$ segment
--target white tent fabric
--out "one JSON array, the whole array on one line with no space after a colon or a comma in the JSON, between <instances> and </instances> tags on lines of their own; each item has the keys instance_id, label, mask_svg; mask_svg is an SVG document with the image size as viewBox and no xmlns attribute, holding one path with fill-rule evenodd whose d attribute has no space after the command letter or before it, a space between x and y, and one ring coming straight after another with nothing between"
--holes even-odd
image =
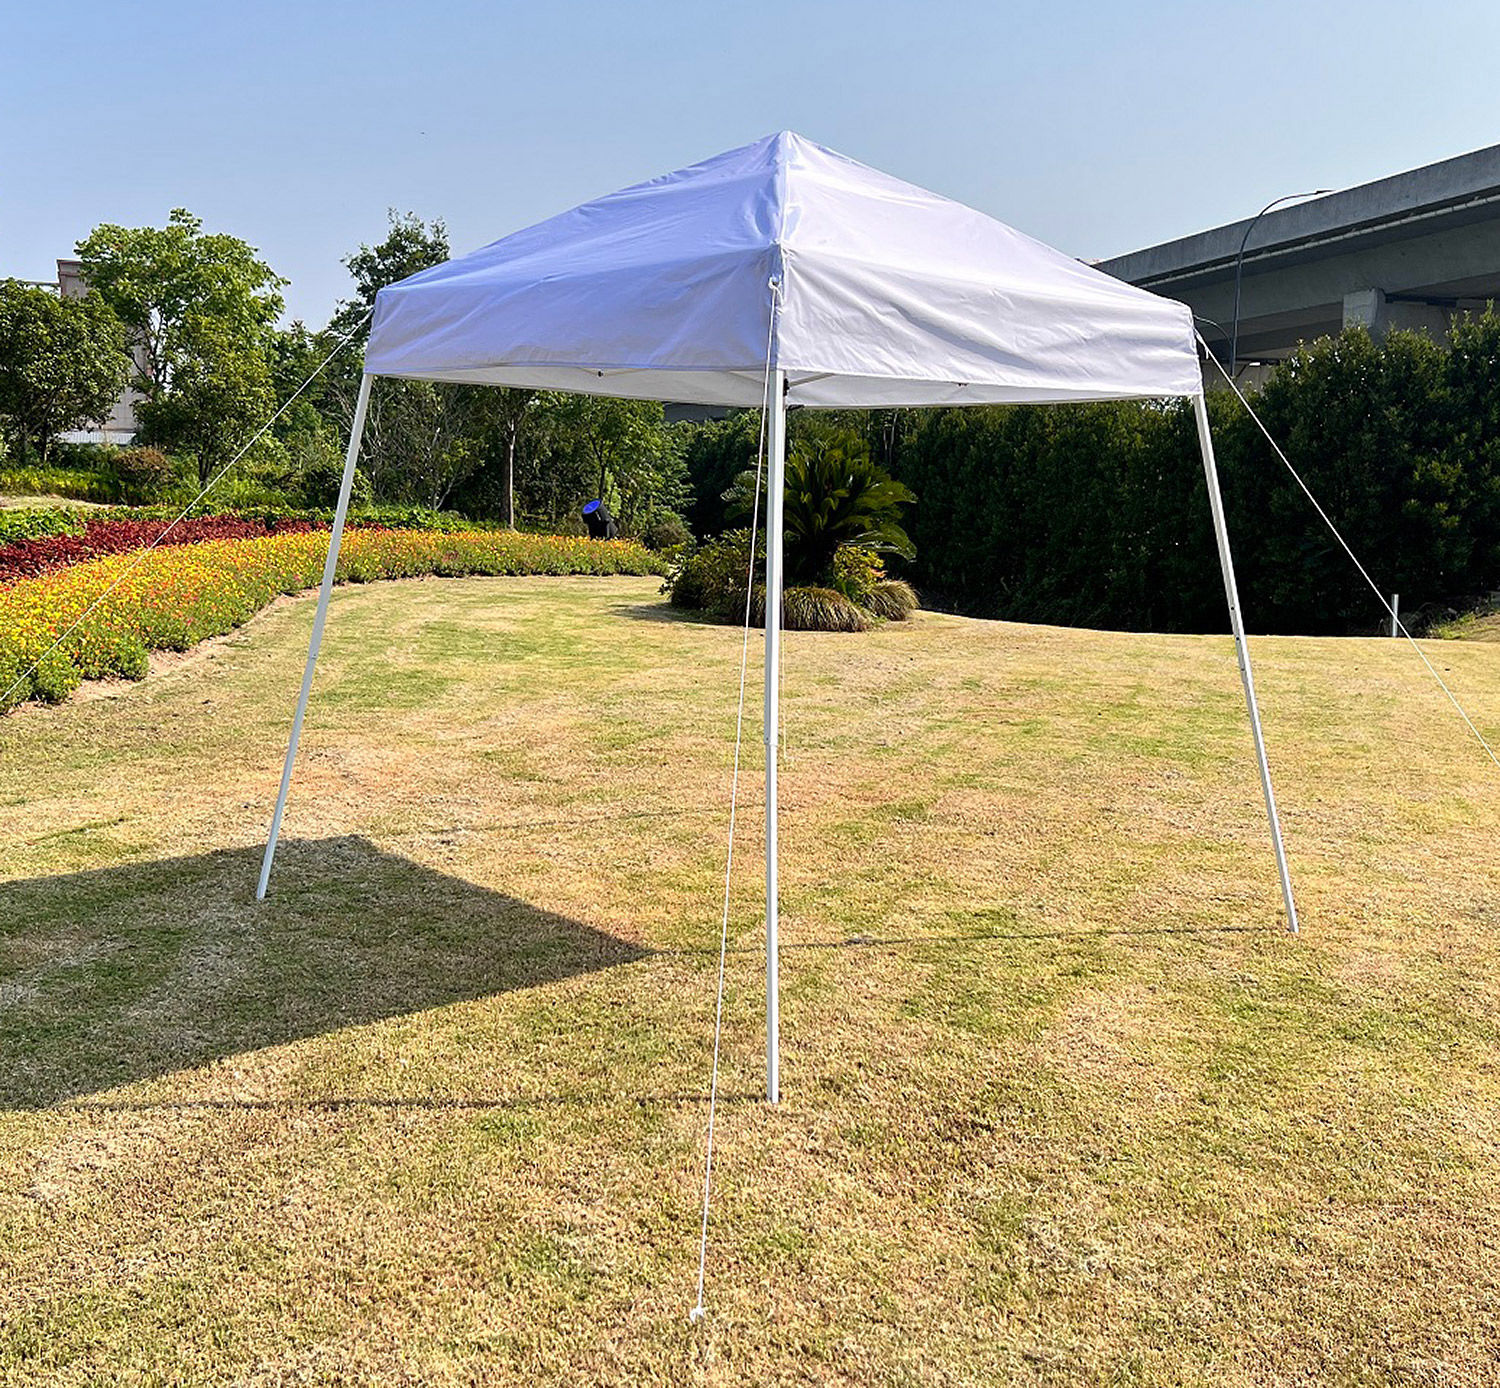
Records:
<instances>
[{"instance_id":1,"label":"white tent fabric","mask_svg":"<svg viewBox=\"0 0 1500 1388\"><path fill-rule=\"evenodd\" d=\"M1057 401L1197 394L1201 381L1190 309L1116 280L981 213L874 170L787 131L599 199L384 289L378 294L365 367L373 375L534 387L718 405L759 406L766 364L768 281L781 280L782 302L771 366L786 373L789 405L856 407Z\"/></svg>"},{"instance_id":2,"label":"white tent fabric","mask_svg":"<svg viewBox=\"0 0 1500 1388\"><path fill-rule=\"evenodd\" d=\"M541 388L767 409L766 590L781 594L787 406L862 407L1048 402L1182 396L1193 397L1211 512L1289 928L1298 926L1255 697L1189 309L1113 279L978 213L786 132L595 201L379 291L313 632L257 893L265 896L321 639L373 378L382 376ZM767 601L765 683L766 797L767 1094L778 1098L777 755L780 601Z\"/></svg>"}]
</instances>

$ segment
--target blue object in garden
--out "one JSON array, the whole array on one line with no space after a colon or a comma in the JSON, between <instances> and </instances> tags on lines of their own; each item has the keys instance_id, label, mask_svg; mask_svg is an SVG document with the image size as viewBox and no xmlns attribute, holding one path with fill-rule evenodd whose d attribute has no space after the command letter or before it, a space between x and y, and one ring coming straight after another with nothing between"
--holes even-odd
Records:
<instances>
[{"instance_id":1,"label":"blue object in garden","mask_svg":"<svg viewBox=\"0 0 1500 1388\"><path fill-rule=\"evenodd\" d=\"M618 526L599 497L586 503L581 511L590 536L594 539L615 539L618 535Z\"/></svg>"}]
</instances>

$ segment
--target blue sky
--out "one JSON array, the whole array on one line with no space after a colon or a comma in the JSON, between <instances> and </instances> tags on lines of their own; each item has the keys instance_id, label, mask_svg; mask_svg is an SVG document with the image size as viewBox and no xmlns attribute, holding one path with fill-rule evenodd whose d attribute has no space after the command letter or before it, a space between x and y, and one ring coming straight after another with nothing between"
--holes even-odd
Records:
<instances>
[{"instance_id":1,"label":"blue sky","mask_svg":"<svg viewBox=\"0 0 1500 1388\"><path fill-rule=\"evenodd\" d=\"M1310 187L1341 187L1500 141L1500 86L1483 74L1500 45L1500 7L1491 0L1412 0L1080 3L887 3L845 0L757 3L441 3L108 4L83 0L65 8L9 5L0 60L0 274L42 279L96 222L159 223L179 204L251 242L288 279L288 312L320 326L348 285L339 257L382 234L388 207L446 218L458 253L586 199L785 127L992 214L1077 256L1103 257L1252 213L1272 197Z\"/></svg>"}]
</instances>

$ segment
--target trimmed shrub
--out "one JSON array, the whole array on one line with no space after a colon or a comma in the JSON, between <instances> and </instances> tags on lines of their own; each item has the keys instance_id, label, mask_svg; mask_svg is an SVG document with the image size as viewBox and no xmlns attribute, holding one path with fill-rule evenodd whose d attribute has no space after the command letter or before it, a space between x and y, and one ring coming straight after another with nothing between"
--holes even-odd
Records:
<instances>
[{"instance_id":1,"label":"trimmed shrub","mask_svg":"<svg viewBox=\"0 0 1500 1388\"><path fill-rule=\"evenodd\" d=\"M119 483L121 499L131 505L146 504L160 500L173 480L174 466L168 456L156 448L137 447L118 450L110 460L110 467Z\"/></svg>"},{"instance_id":2,"label":"trimmed shrub","mask_svg":"<svg viewBox=\"0 0 1500 1388\"><path fill-rule=\"evenodd\" d=\"M81 531L17 541L0 548L0 583L38 576L107 555L121 554L155 545L178 546L220 539L247 539L269 534L320 529L311 522L243 520L233 516L188 518L170 526L162 521L127 519L88 520Z\"/></svg>"},{"instance_id":3,"label":"trimmed shrub","mask_svg":"<svg viewBox=\"0 0 1500 1388\"><path fill-rule=\"evenodd\" d=\"M110 503L118 500L118 481L100 471L88 471L58 466L7 467L0 471L0 492L37 496L59 496L77 500Z\"/></svg>"},{"instance_id":4,"label":"trimmed shrub","mask_svg":"<svg viewBox=\"0 0 1500 1388\"><path fill-rule=\"evenodd\" d=\"M662 515L647 526L641 537L644 544L649 548L658 552L669 552L678 550L690 543L692 538L686 526L678 517L671 515Z\"/></svg>"},{"instance_id":5,"label":"trimmed shrub","mask_svg":"<svg viewBox=\"0 0 1500 1388\"><path fill-rule=\"evenodd\" d=\"M715 621L743 621L746 595L746 581L750 565L749 551L750 531L742 529L729 532L686 554L671 572L668 582L671 604L678 607L703 611ZM763 563L763 540L757 540L757 564Z\"/></svg>"},{"instance_id":6,"label":"trimmed shrub","mask_svg":"<svg viewBox=\"0 0 1500 1388\"><path fill-rule=\"evenodd\" d=\"M300 497L304 505L313 508L336 508L342 482L343 459L331 454L311 462L302 470L299 482ZM356 466L351 489L351 510L369 509L373 502L373 492L369 477Z\"/></svg>"}]
</instances>

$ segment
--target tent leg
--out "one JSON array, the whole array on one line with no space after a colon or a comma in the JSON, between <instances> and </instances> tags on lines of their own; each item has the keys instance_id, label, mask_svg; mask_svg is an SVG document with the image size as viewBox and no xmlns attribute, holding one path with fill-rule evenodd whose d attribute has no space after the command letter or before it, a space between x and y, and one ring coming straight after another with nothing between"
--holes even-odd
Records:
<instances>
[{"instance_id":1,"label":"tent leg","mask_svg":"<svg viewBox=\"0 0 1500 1388\"><path fill-rule=\"evenodd\" d=\"M1290 933L1298 933L1299 927L1258 709L1249 652L1238 595L1215 460L1205 396L1200 392L1193 401L1206 477L1211 512L1241 676L1252 728L1253 738L1288 923Z\"/></svg>"},{"instance_id":2,"label":"tent leg","mask_svg":"<svg viewBox=\"0 0 1500 1388\"><path fill-rule=\"evenodd\" d=\"M364 374L359 389L337 504L308 653L278 795L256 893L257 901L265 898L306 710L325 623L358 456L360 449L373 377Z\"/></svg>"},{"instance_id":3,"label":"tent leg","mask_svg":"<svg viewBox=\"0 0 1500 1388\"><path fill-rule=\"evenodd\" d=\"M782 614L786 421L784 371L772 370L767 440L768 476L766 513L765 688L764 738L765 742L766 872L766 984L767 1030L766 1035L767 1101L772 1104L779 1102L779 984L778 805L777 776L779 705L779 653Z\"/></svg>"}]
</instances>

